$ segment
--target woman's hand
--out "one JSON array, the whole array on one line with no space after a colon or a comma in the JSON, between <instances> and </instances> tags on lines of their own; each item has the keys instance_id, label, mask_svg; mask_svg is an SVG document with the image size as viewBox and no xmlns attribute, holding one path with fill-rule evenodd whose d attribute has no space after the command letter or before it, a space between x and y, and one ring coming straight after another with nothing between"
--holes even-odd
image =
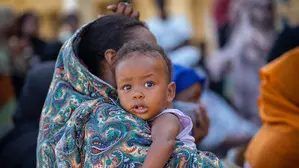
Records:
<instances>
[{"instance_id":1,"label":"woman's hand","mask_svg":"<svg viewBox=\"0 0 299 168\"><path fill-rule=\"evenodd\" d=\"M199 109L198 107L195 111L195 116L196 120L193 119L193 135L195 139L195 143L198 144L202 141L204 137L208 135L209 127L210 123L209 119L205 106L201 104L199 104Z\"/></svg>"},{"instance_id":2,"label":"woman's hand","mask_svg":"<svg viewBox=\"0 0 299 168\"><path fill-rule=\"evenodd\" d=\"M116 14L132 17L137 19L138 21L140 15L139 11L134 11L133 6L132 8L132 4L123 2L119 2L121 3L109 5L107 8L110 12L111 11Z\"/></svg>"}]
</instances>

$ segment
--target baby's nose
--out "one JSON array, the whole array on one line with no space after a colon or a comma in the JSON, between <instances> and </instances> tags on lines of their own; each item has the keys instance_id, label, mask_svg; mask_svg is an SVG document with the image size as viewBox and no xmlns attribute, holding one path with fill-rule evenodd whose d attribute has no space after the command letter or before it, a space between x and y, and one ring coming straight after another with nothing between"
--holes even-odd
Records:
<instances>
[{"instance_id":1,"label":"baby's nose","mask_svg":"<svg viewBox=\"0 0 299 168\"><path fill-rule=\"evenodd\" d=\"M136 99L143 99L144 98L144 94L142 92L138 91L137 90L134 94L133 98Z\"/></svg>"}]
</instances>

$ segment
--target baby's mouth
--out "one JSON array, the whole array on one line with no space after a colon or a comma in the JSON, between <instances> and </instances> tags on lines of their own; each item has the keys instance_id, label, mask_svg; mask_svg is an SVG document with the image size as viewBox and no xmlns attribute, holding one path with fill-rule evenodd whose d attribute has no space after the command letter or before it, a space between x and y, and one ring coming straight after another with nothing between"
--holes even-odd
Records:
<instances>
[{"instance_id":1,"label":"baby's mouth","mask_svg":"<svg viewBox=\"0 0 299 168\"><path fill-rule=\"evenodd\" d=\"M142 105L135 105L132 107L132 111L134 111L134 113L138 114L142 114L147 112L148 110L148 108L146 106Z\"/></svg>"}]
</instances>

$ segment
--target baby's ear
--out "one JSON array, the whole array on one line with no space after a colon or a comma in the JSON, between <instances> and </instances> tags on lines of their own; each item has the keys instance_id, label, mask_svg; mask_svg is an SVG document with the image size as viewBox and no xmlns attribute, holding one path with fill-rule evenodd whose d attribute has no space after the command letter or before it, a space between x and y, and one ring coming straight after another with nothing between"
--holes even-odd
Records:
<instances>
[{"instance_id":1,"label":"baby's ear","mask_svg":"<svg viewBox=\"0 0 299 168\"><path fill-rule=\"evenodd\" d=\"M168 93L167 97L168 95L167 102L170 103L173 101L173 100L175 96L176 84L173 82L172 82L168 84L168 88L167 95Z\"/></svg>"}]
</instances>

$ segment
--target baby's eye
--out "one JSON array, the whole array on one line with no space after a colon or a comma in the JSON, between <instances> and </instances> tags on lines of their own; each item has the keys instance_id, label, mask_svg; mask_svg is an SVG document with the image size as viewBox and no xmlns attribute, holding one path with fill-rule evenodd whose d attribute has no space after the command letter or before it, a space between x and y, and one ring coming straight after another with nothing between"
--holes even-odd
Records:
<instances>
[{"instance_id":1,"label":"baby's eye","mask_svg":"<svg viewBox=\"0 0 299 168\"><path fill-rule=\"evenodd\" d=\"M124 85L123 88L123 90L129 90L133 87L130 85Z\"/></svg>"},{"instance_id":2,"label":"baby's eye","mask_svg":"<svg viewBox=\"0 0 299 168\"><path fill-rule=\"evenodd\" d=\"M152 82L147 82L144 84L146 85L144 86L149 88L154 86L154 83Z\"/></svg>"}]
</instances>

